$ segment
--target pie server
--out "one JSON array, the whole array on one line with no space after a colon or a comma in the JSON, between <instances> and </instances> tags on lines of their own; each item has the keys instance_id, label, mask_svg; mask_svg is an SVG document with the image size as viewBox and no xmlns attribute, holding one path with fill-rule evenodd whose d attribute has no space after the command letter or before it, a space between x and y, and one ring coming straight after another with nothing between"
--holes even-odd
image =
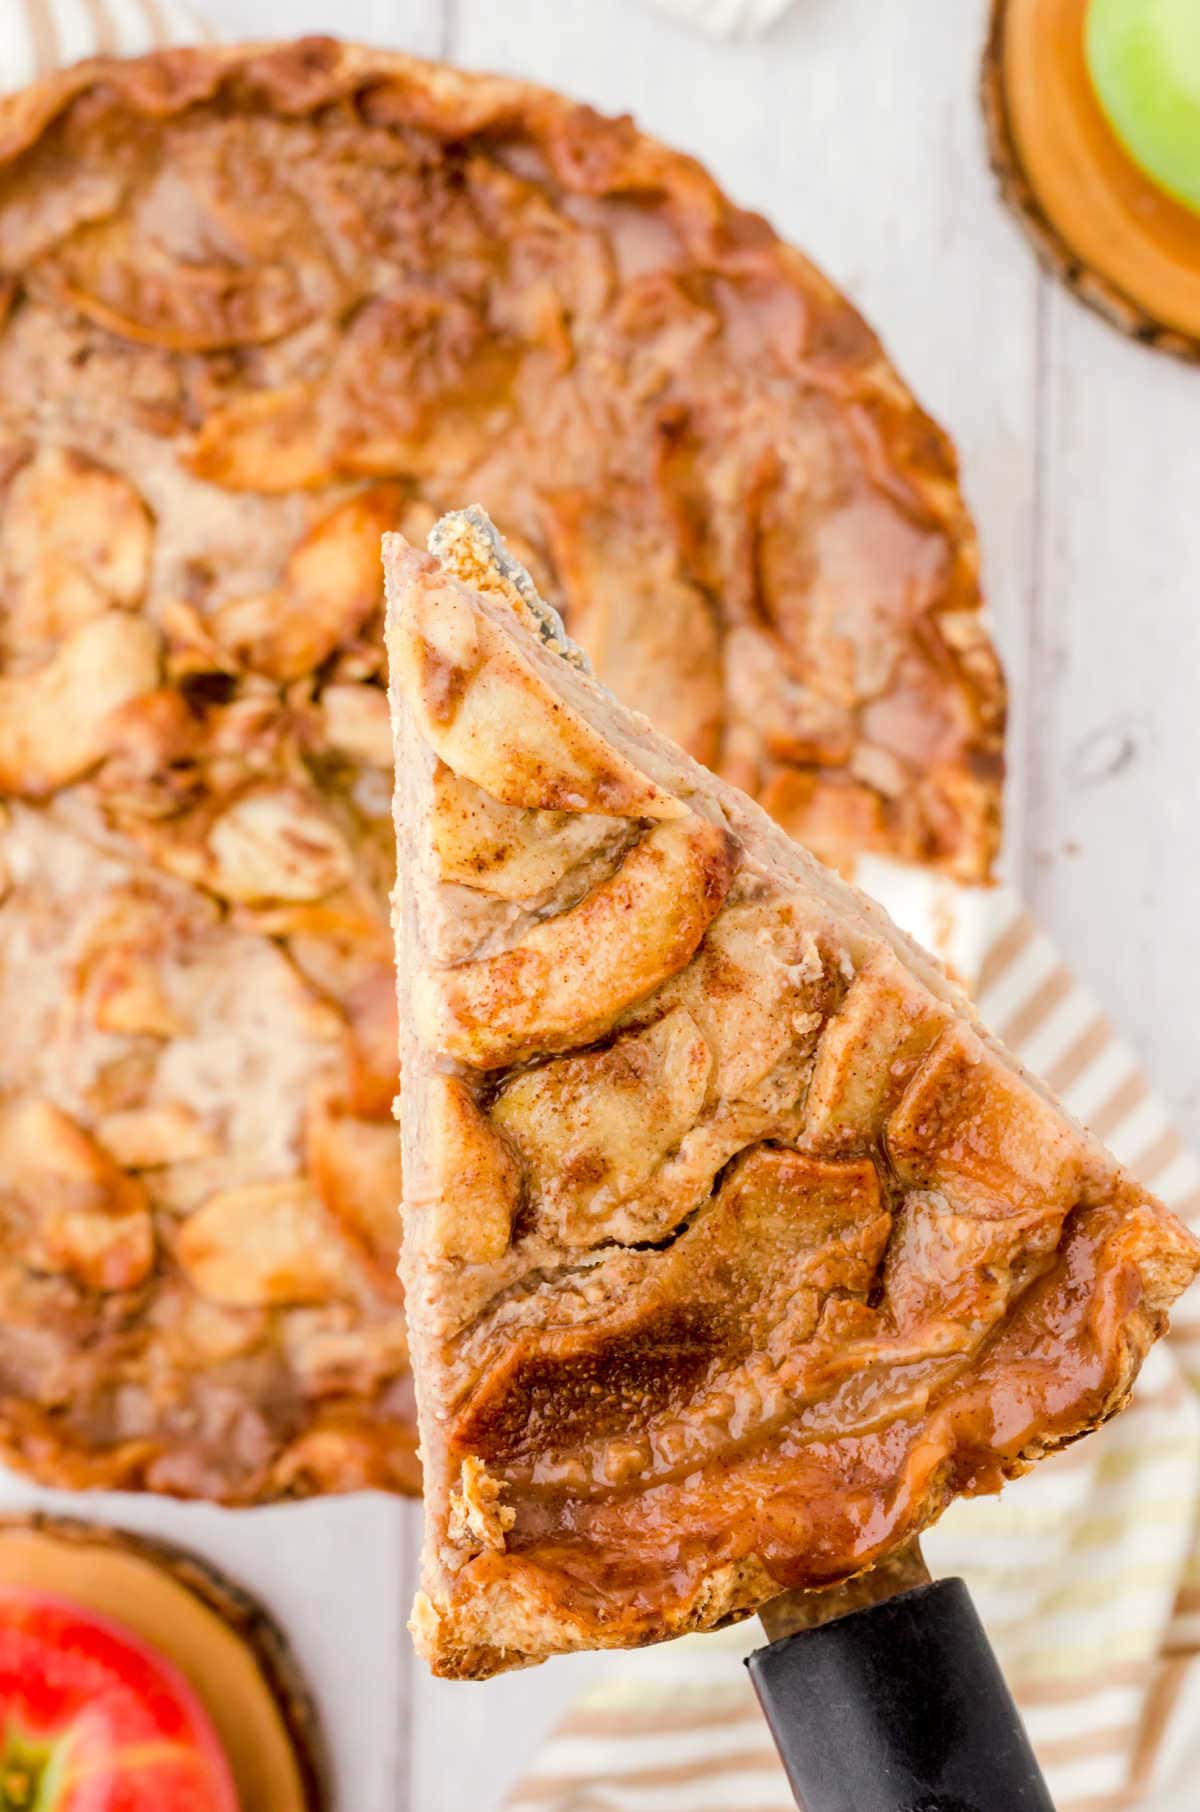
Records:
<instances>
[{"instance_id":1,"label":"pie server","mask_svg":"<svg viewBox=\"0 0 1200 1812\"><path fill-rule=\"evenodd\" d=\"M749 1656L747 1666L799 1807L805 1812L1055 1812L1049 1793L1011 1695L962 1580L931 1581L915 1541L856 1580L829 1591L782 1593L759 1613L770 1644Z\"/></svg>"}]
</instances>

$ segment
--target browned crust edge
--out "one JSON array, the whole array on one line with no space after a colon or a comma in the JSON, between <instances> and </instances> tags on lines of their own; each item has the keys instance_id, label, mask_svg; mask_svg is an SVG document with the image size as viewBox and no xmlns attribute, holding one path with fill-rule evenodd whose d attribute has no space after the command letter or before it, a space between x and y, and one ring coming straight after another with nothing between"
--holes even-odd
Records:
<instances>
[{"instance_id":1,"label":"browned crust edge","mask_svg":"<svg viewBox=\"0 0 1200 1812\"><path fill-rule=\"evenodd\" d=\"M402 1460L381 1476L347 1475L347 1482L315 1488L280 1476L279 1464L290 1452L290 1444L285 1444L265 1472L255 1475L247 1486L197 1498L183 1490L147 1483L147 1472L163 1451L152 1441L133 1438L110 1447L89 1447L64 1430L54 1411L20 1398L0 1396L0 1464L38 1484L79 1494L118 1491L141 1493L187 1503L208 1502L229 1509L246 1509L375 1490L403 1499L420 1498L421 1484L415 1427L410 1420ZM395 1428L403 1425L378 1415L371 1422Z\"/></svg>"},{"instance_id":2,"label":"browned crust edge","mask_svg":"<svg viewBox=\"0 0 1200 1812\"><path fill-rule=\"evenodd\" d=\"M158 1566L222 1620L249 1649L266 1683L294 1752L308 1812L330 1812L332 1805L330 1766L317 1704L280 1625L260 1601L207 1558L167 1540L77 1518L34 1512L0 1516L0 1532L42 1534L77 1548L104 1548Z\"/></svg>"},{"instance_id":3,"label":"browned crust edge","mask_svg":"<svg viewBox=\"0 0 1200 1812\"><path fill-rule=\"evenodd\" d=\"M1009 111L1003 75L1003 42L1008 0L994 0L980 70L980 94L990 162L1005 204L1031 242L1043 268L1059 279L1079 301L1135 342L1189 363L1200 362L1200 337L1191 336L1156 319L1109 278L1085 262L1069 244L1044 211L1019 159Z\"/></svg>"}]
</instances>

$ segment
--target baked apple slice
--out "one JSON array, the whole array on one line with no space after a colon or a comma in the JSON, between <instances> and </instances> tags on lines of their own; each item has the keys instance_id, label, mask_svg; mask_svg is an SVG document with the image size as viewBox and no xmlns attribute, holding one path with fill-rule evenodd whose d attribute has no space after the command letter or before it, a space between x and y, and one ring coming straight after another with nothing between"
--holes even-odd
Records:
<instances>
[{"instance_id":1,"label":"baked apple slice","mask_svg":"<svg viewBox=\"0 0 1200 1812\"><path fill-rule=\"evenodd\" d=\"M825 1588L864 1572L934 1520L956 1494L990 1491L1119 1410L1172 1302L1200 1267L1198 1244L978 1023L966 995L870 901L793 844L756 805L697 765L591 679L481 513L466 511L435 531L428 556L392 535L385 544L400 864L396 911L403 1056L404 1277L417 1382L425 1479L426 1544L413 1633L436 1673L473 1678L575 1648L635 1645L744 1616L785 1588Z\"/></svg>"}]
</instances>

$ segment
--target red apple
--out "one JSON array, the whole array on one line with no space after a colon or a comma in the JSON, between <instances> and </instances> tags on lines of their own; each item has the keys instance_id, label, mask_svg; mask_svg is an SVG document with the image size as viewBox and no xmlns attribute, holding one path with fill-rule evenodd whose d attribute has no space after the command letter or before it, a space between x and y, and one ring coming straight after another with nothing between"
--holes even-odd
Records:
<instances>
[{"instance_id":1,"label":"red apple","mask_svg":"<svg viewBox=\"0 0 1200 1812\"><path fill-rule=\"evenodd\" d=\"M238 1796L216 1732L194 1691L175 1667L123 1627L79 1605L40 1592L0 1589L0 1812L239 1812Z\"/></svg>"}]
</instances>

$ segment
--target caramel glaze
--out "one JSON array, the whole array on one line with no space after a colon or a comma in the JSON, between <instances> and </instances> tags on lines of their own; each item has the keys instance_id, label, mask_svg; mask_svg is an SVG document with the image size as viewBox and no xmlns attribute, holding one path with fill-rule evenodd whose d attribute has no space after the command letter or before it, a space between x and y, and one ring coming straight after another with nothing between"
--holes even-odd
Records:
<instances>
[{"instance_id":1,"label":"caramel glaze","mask_svg":"<svg viewBox=\"0 0 1200 1812\"><path fill-rule=\"evenodd\" d=\"M887 1374L877 1379L878 1419L853 1435L831 1438L828 1396L788 1412L739 1439L721 1431L718 1456L698 1468L641 1475L627 1486L575 1493L527 1482L509 1464L502 1439L493 1447L469 1424L460 1449L483 1453L491 1469L512 1482L506 1499L518 1510L503 1559L569 1581L573 1613L612 1640L615 1627L693 1600L700 1580L716 1566L758 1555L780 1588L831 1586L862 1570L937 1517L953 1496L992 1493L1048 1450L1077 1438L1121 1403L1157 1319L1141 1335L1133 1322L1143 1289L1137 1266L1119 1260L1121 1211L1109 1205L1073 1213L1052 1267L1028 1292L972 1365L949 1365L950 1379L936 1382L920 1412L892 1416ZM658 1406L673 1396L686 1407L686 1382L715 1348L727 1359L736 1329L698 1326L683 1313L684 1328L662 1327L665 1341L682 1332L671 1368L654 1345L639 1369L625 1344L592 1353L593 1378L603 1401L627 1402L631 1383ZM501 1564L490 1554L468 1563L474 1571Z\"/></svg>"}]
</instances>

